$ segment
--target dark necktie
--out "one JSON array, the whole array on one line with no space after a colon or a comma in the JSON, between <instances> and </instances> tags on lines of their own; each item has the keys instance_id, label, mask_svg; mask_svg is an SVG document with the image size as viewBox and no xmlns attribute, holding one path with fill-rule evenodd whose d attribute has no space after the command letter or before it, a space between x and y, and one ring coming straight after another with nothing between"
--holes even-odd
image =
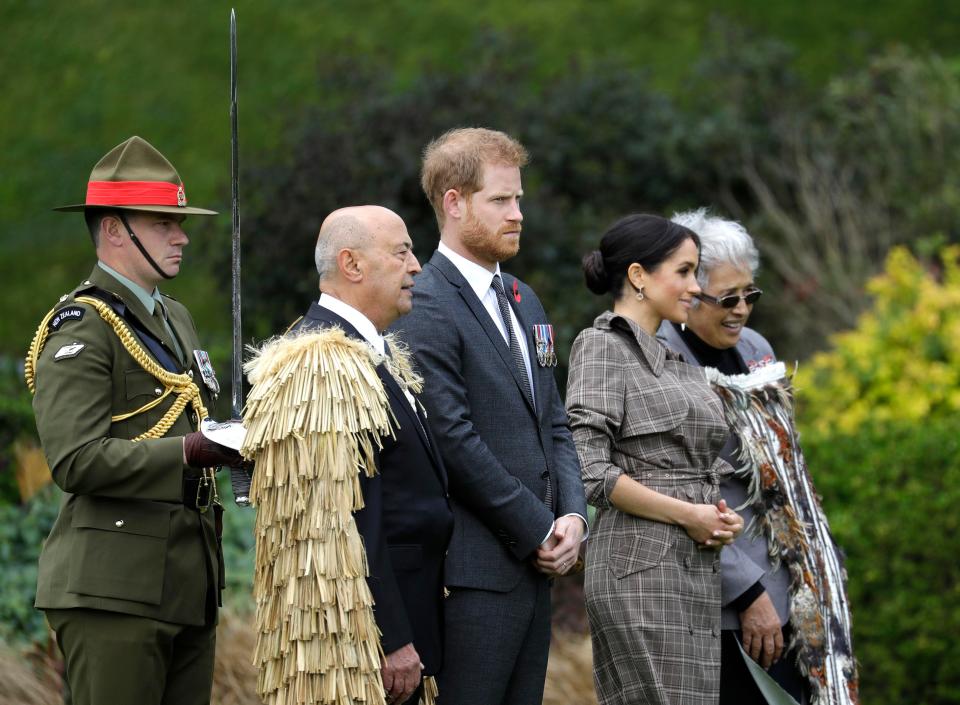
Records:
<instances>
[{"instance_id":1,"label":"dark necktie","mask_svg":"<svg viewBox=\"0 0 960 705\"><path fill-rule=\"evenodd\" d=\"M159 300L155 299L154 316L158 318L164 328L167 332L172 342L174 351L180 363L185 365L185 360L182 349L169 321L165 305Z\"/></svg>"},{"instance_id":2,"label":"dark necktie","mask_svg":"<svg viewBox=\"0 0 960 705\"><path fill-rule=\"evenodd\" d=\"M500 313L507 333L508 343L514 363L520 378L523 390L531 404L535 407L529 379L523 354L512 321L509 303L506 296L500 275L496 274L493 278L491 285L495 292ZM548 508L553 509L553 495L551 478L545 470L547 484L544 498L544 502Z\"/></svg>"},{"instance_id":3,"label":"dark necktie","mask_svg":"<svg viewBox=\"0 0 960 705\"><path fill-rule=\"evenodd\" d=\"M534 405L530 383L523 354L512 323L509 304L505 293L500 275L496 274L493 278L491 285L495 292L499 309L507 335L508 344L513 360L521 381L522 388L528 400Z\"/></svg>"}]
</instances>

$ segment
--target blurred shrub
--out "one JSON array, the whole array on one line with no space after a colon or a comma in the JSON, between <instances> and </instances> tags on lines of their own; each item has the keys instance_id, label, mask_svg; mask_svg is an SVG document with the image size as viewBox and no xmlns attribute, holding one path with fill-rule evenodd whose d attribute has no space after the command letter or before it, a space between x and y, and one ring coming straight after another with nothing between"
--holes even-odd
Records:
<instances>
[{"instance_id":1,"label":"blurred shrub","mask_svg":"<svg viewBox=\"0 0 960 705\"><path fill-rule=\"evenodd\" d=\"M36 438L36 430L30 396L23 379L21 367L22 360L0 356L0 506L11 503L19 503L20 497L15 475L15 467L13 451L13 443L24 437Z\"/></svg>"},{"instance_id":2,"label":"blurred shrub","mask_svg":"<svg viewBox=\"0 0 960 705\"><path fill-rule=\"evenodd\" d=\"M38 492L27 504L0 504L0 566L4 566L0 573L0 640L10 643L33 642L46 642L47 629L43 614L33 608L36 591L37 565L40 549L57 515L61 493L53 484Z\"/></svg>"},{"instance_id":3,"label":"blurred shrub","mask_svg":"<svg viewBox=\"0 0 960 705\"><path fill-rule=\"evenodd\" d=\"M905 703L944 704L960 701L960 649L954 637L960 628L960 566L956 559L960 498L960 355L956 345L960 337L960 247L948 246L926 266L902 247L892 249L883 272L866 285L873 302L853 330L832 336L832 350L815 355L808 365L801 365L796 381L804 450L837 540L846 552L856 651L861 667L862 701L880 705Z\"/></svg>"},{"instance_id":4,"label":"blurred shrub","mask_svg":"<svg viewBox=\"0 0 960 705\"><path fill-rule=\"evenodd\" d=\"M955 637L960 630L960 565L957 560L957 538L960 526L960 435L960 414L953 413L933 421L862 424L856 433L810 432L803 437L806 458L824 502L836 540L847 552L848 592L853 612L854 645L860 666L861 701L875 705L900 705L906 703L941 705L960 702L960 644Z\"/></svg>"},{"instance_id":5,"label":"blurred shrub","mask_svg":"<svg viewBox=\"0 0 960 705\"><path fill-rule=\"evenodd\" d=\"M960 405L960 247L947 247L942 252L939 262L927 269L903 247L891 250L884 272L868 283L867 290L873 297L873 307L861 316L856 329L833 336L831 350L816 354L807 365L801 365L796 382L800 394L801 414L807 427L822 433L870 433L873 427L890 421L924 424L933 417L958 413Z\"/></svg>"},{"instance_id":6,"label":"blurred shrub","mask_svg":"<svg viewBox=\"0 0 960 705\"><path fill-rule=\"evenodd\" d=\"M793 70L796 62L791 51L778 43L750 36L739 28L719 23L697 80L692 82L690 94L699 113L690 116L692 136L698 136L708 187L700 193L722 212L744 221L762 250L761 282L773 294L758 311L764 332L794 359L802 359L823 346L829 333L852 327L867 302L863 289L865 281L880 271L888 249L937 231L953 242L960 240L960 167L951 156L960 150L960 64L894 47L854 70L836 73L821 90L813 91L798 82Z\"/></svg>"},{"instance_id":7,"label":"blurred shrub","mask_svg":"<svg viewBox=\"0 0 960 705\"><path fill-rule=\"evenodd\" d=\"M229 487L229 478L227 472L220 472L218 479L218 484L221 502L225 505L223 535L223 549L226 573L226 588L224 592L224 606L242 615L253 608L252 596L255 552L254 551L254 526L256 511L251 508L241 508L234 503L232 491Z\"/></svg>"}]
</instances>

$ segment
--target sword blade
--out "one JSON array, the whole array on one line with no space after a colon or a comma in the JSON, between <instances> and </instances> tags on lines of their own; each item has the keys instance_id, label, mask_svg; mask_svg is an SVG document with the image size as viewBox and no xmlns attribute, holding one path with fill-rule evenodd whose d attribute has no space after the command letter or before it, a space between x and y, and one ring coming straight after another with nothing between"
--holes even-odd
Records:
<instances>
[{"instance_id":1,"label":"sword blade","mask_svg":"<svg viewBox=\"0 0 960 705\"><path fill-rule=\"evenodd\" d=\"M232 371L232 413L237 419L242 412L243 402L242 380L241 297L239 190L239 145L237 91L237 32L235 11L231 8L230 23L230 81L231 157L232 268L232 342L233 348Z\"/></svg>"},{"instance_id":2,"label":"sword blade","mask_svg":"<svg viewBox=\"0 0 960 705\"><path fill-rule=\"evenodd\" d=\"M243 407L242 368L241 301L241 266L239 200L239 146L237 88L238 84L237 59L237 27L235 10L231 8L230 21L230 109L231 131L231 198L232 232L232 363L231 377L232 397L232 418L241 418ZM236 504L240 506L249 506L250 502L249 498L251 481L251 473L242 468L230 468L231 482Z\"/></svg>"}]
</instances>

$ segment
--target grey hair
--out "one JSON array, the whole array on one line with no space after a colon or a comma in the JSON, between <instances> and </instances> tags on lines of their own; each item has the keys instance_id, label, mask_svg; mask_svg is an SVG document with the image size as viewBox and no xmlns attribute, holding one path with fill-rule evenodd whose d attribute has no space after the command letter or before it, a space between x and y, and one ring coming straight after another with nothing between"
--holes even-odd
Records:
<instances>
[{"instance_id":1,"label":"grey hair","mask_svg":"<svg viewBox=\"0 0 960 705\"><path fill-rule=\"evenodd\" d=\"M315 249L315 262L320 281L327 279L337 270L337 256L340 251L347 248L354 249L363 247L369 241L370 232L366 225L357 217L347 214L343 214L334 217L325 223L321 228Z\"/></svg>"},{"instance_id":2,"label":"grey hair","mask_svg":"<svg viewBox=\"0 0 960 705\"><path fill-rule=\"evenodd\" d=\"M740 223L709 215L709 208L703 208L674 214L670 220L695 232L700 237L700 263L697 274L698 284L706 290L711 270L719 264L728 263L741 268L749 268L751 275L755 275L759 267L759 253L751 237Z\"/></svg>"}]
</instances>

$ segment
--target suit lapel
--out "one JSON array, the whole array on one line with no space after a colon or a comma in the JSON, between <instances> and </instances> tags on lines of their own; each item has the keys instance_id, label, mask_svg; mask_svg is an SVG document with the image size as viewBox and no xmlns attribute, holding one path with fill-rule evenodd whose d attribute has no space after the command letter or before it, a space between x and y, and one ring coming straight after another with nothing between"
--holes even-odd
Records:
<instances>
[{"instance_id":1,"label":"suit lapel","mask_svg":"<svg viewBox=\"0 0 960 705\"><path fill-rule=\"evenodd\" d=\"M452 262L440 253L436 251L429 263L436 266L450 283L457 288L461 297L485 332L491 343L498 353L503 363L513 378L520 394L529 409L533 412L534 410L523 388L522 381L515 365L508 345L490 315L466 280ZM519 315L518 322L524 327Z\"/></svg>"},{"instance_id":2,"label":"suit lapel","mask_svg":"<svg viewBox=\"0 0 960 705\"><path fill-rule=\"evenodd\" d=\"M409 425L416 430L418 436L427 450L432 450L423 425L423 420L417 415L396 379L391 375L386 365L382 364L377 367L377 371L389 393L395 401L394 408L400 408L405 416Z\"/></svg>"}]
</instances>

